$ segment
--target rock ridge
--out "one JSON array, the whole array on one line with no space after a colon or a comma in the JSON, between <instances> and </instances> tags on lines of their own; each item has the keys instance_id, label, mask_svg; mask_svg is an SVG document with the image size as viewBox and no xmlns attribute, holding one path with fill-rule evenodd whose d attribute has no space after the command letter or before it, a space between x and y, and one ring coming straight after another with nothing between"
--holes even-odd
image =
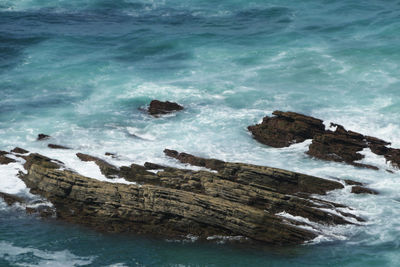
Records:
<instances>
[{"instance_id":1,"label":"rock ridge","mask_svg":"<svg viewBox=\"0 0 400 267\"><path fill-rule=\"evenodd\" d=\"M391 143L375 137L363 135L359 133L347 130L341 125L333 123L329 125L336 130L326 130L322 120L309 116L293 112L274 111L272 117L266 116L261 123L248 127L254 138L261 143L278 148L290 146L292 144L302 142L308 139L312 139L312 143L306 153L313 157L325 160L339 162L344 162L359 167L363 167L378 170L377 166L356 162L366 157L361 152L365 149L370 149L372 153L382 156L395 168L400 168L400 149L397 149L389 147Z\"/></svg>"}]
</instances>

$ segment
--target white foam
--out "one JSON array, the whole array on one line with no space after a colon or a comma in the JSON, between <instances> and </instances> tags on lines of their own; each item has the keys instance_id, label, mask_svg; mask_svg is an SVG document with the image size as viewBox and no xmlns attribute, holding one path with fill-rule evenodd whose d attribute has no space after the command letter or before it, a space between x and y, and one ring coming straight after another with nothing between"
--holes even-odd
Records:
<instances>
[{"instance_id":1,"label":"white foam","mask_svg":"<svg viewBox=\"0 0 400 267\"><path fill-rule=\"evenodd\" d=\"M87 265L92 263L95 257L84 257L78 256L74 254L67 250L55 251L42 250L34 248L16 246L11 243L3 241L0 241L0 257L8 262L8 263L13 264L20 266L52 266L57 267L82 266ZM35 259L36 263L32 263L27 257L27 255L32 255Z\"/></svg>"},{"instance_id":2,"label":"white foam","mask_svg":"<svg viewBox=\"0 0 400 267\"><path fill-rule=\"evenodd\" d=\"M372 165L384 170L385 169L391 169L392 171L396 171L391 165L387 163L386 159L382 156L376 154L372 152L370 148L364 148L363 150L359 152L360 154L364 155L364 158L356 162L364 164L367 164Z\"/></svg>"},{"instance_id":3,"label":"white foam","mask_svg":"<svg viewBox=\"0 0 400 267\"><path fill-rule=\"evenodd\" d=\"M10 163L7 165L0 165L0 192L2 192L10 194L27 194L27 188L24 182L17 176L19 171L23 171L24 169L20 162L16 162L14 163Z\"/></svg>"}]
</instances>

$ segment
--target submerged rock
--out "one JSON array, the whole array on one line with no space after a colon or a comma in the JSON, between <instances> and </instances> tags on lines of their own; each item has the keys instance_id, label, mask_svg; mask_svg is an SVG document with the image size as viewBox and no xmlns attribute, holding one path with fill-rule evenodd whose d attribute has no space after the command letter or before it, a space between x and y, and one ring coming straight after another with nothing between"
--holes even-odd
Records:
<instances>
[{"instance_id":1,"label":"submerged rock","mask_svg":"<svg viewBox=\"0 0 400 267\"><path fill-rule=\"evenodd\" d=\"M72 149L70 148L65 146L54 144L48 144L48 147L54 149Z\"/></svg>"},{"instance_id":2,"label":"submerged rock","mask_svg":"<svg viewBox=\"0 0 400 267\"><path fill-rule=\"evenodd\" d=\"M375 154L385 156L383 157L395 167L400 167L400 149L396 149L388 147L391 143L374 137L366 136L359 133L347 130L342 125L331 123L331 127L336 128L334 131L330 130L326 130L322 120L301 114L292 112L273 111L273 117L264 116L263 123L247 127L256 140L264 144L275 147L287 147L294 143L304 142L307 138L313 140L306 153L316 158L332 161L343 162L359 167L363 167L378 170L378 167L371 165L356 162L362 160L365 156L359 153L368 148Z\"/></svg>"},{"instance_id":3,"label":"submerged rock","mask_svg":"<svg viewBox=\"0 0 400 267\"><path fill-rule=\"evenodd\" d=\"M0 198L2 198L5 202L6 204L10 206L16 203L24 203L25 201L24 199L18 196L2 192L0 192Z\"/></svg>"},{"instance_id":4,"label":"submerged rock","mask_svg":"<svg viewBox=\"0 0 400 267\"><path fill-rule=\"evenodd\" d=\"M166 150L167 154L185 162L189 161L200 166L210 166L218 172L197 171L173 168L146 162L146 167L134 164L128 167L116 167L98 158L84 154L76 155L83 160L96 162L103 170L112 169L119 177L129 177L134 184L125 184L100 181L80 175L65 168L60 168L62 164L38 154L27 155L27 174L20 176L26 184L34 192L46 197L54 204L58 218L73 222L85 224L100 230L123 232L149 233L169 237L181 237L191 235L206 239L210 236L242 236L252 240L275 244L297 244L314 238L322 232L316 225L321 224L326 225L347 224L362 219L350 214L342 212L343 205L318 199L313 194L324 194L328 191L343 188L342 183L293 172L272 168L248 164L224 162L219 160L199 158L189 154ZM304 217L306 220L296 220L284 214ZM155 174L145 169L163 169ZM307 220L317 224L309 224Z\"/></svg>"},{"instance_id":5,"label":"submerged rock","mask_svg":"<svg viewBox=\"0 0 400 267\"><path fill-rule=\"evenodd\" d=\"M168 101L164 102L157 100L152 100L149 106L148 110L149 114L154 116L166 114L176 111L182 110L184 109L183 106L180 105L174 102L170 102Z\"/></svg>"}]
</instances>

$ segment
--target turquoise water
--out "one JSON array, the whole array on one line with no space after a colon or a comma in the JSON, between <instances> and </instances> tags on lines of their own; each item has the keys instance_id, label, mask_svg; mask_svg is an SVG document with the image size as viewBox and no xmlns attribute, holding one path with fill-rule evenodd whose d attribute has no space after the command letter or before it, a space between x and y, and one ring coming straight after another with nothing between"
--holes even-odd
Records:
<instances>
[{"instance_id":1,"label":"turquoise water","mask_svg":"<svg viewBox=\"0 0 400 267\"><path fill-rule=\"evenodd\" d=\"M392 141L394 147L400 147L400 1L254 1L166 0L162 1L114 0L0 0L0 150L7 150L18 146L59 159L83 174L96 178L102 176L95 166L81 162L73 156L78 151L103 157L105 151L120 154L120 159L107 159L117 166L148 161L182 167L187 167L165 157L162 152L165 147L202 156L272 166L330 178L347 178L367 183L382 194L375 196L353 196L348 188L333 192L324 198L351 206L355 213L367 219L366 225L327 228L325 235L310 244L287 248L247 248L215 243L175 242L132 236L107 235L59 222L45 221L26 215L18 207L8 208L0 202L0 266L155 266L285 266L289 265L310 266L398 266L400 262L400 231L399 172L374 171L311 159L304 154L307 143L281 149L269 148L254 141L245 128L277 109L296 111L339 123L350 129ZM0 165L0 191L29 195L28 190L16 176L20 164ZM142 110L153 99L176 101L186 107L183 112L157 119L150 117ZM50 142L73 147L72 151L51 151L45 142L34 142L38 133L49 133L53 138ZM370 155L364 162L373 162L386 169L391 169L384 160Z\"/></svg>"}]
</instances>

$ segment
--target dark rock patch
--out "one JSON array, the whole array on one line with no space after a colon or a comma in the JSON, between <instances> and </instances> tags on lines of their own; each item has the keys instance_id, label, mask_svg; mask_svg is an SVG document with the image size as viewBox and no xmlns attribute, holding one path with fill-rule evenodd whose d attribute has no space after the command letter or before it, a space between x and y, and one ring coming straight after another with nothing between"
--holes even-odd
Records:
<instances>
[{"instance_id":1,"label":"dark rock patch","mask_svg":"<svg viewBox=\"0 0 400 267\"><path fill-rule=\"evenodd\" d=\"M11 152L19 154L25 154L30 152L26 150L18 147L16 147L12 150L11 151Z\"/></svg>"},{"instance_id":2,"label":"dark rock patch","mask_svg":"<svg viewBox=\"0 0 400 267\"><path fill-rule=\"evenodd\" d=\"M43 133L39 134L38 133L37 141L40 141L50 139L50 136L45 134L41 134Z\"/></svg>"},{"instance_id":3,"label":"dark rock patch","mask_svg":"<svg viewBox=\"0 0 400 267\"><path fill-rule=\"evenodd\" d=\"M224 166L225 162L215 159L207 159L194 156L190 154L184 153L180 153L174 150L165 149L164 152L167 156L175 158L181 162L183 163L187 163L191 165L196 166L208 168L214 170L218 170L222 167Z\"/></svg>"},{"instance_id":4,"label":"dark rock patch","mask_svg":"<svg viewBox=\"0 0 400 267\"><path fill-rule=\"evenodd\" d=\"M346 179L346 180L343 181L347 184L345 185L356 185L361 186L364 184L356 181Z\"/></svg>"},{"instance_id":5,"label":"dark rock patch","mask_svg":"<svg viewBox=\"0 0 400 267\"><path fill-rule=\"evenodd\" d=\"M16 162L17 161L13 159L6 156L6 155L10 153L3 151L1 151L0 154L0 164L2 165L6 165L10 163Z\"/></svg>"},{"instance_id":6,"label":"dark rock patch","mask_svg":"<svg viewBox=\"0 0 400 267\"><path fill-rule=\"evenodd\" d=\"M378 192L374 190L364 187L356 185L352 187L351 193L358 194L374 194L374 195L378 194Z\"/></svg>"},{"instance_id":7,"label":"dark rock patch","mask_svg":"<svg viewBox=\"0 0 400 267\"><path fill-rule=\"evenodd\" d=\"M182 110L184 109L183 106L180 105L174 102L171 102L167 101L163 102L158 100L152 100L149 106L148 110L149 114L154 116L166 114L176 111Z\"/></svg>"},{"instance_id":8,"label":"dark rock patch","mask_svg":"<svg viewBox=\"0 0 400 267\"><path fill-rule=\"evenodd\" d=\"M70 148L65 146L54 144L48 144L48 147L52 149L72 149Z\"/></svg>"},{"instance_id":9,"label":"dark rock patch","mask_svg":"<svg viewBox=\"0 0 400 267\"><path fill-rule=\"evenodd\" d=\"M273 113L274 117L264 117L262 123L248 127L248 129L256 140L264 144L277 148L289 146L292 144L302 142L308 139L312 139L316 134L324 132L325 128L323 121L312 117L303 115L298 113L290 112L274 111Z\"/></svg>"}]
</instances>

